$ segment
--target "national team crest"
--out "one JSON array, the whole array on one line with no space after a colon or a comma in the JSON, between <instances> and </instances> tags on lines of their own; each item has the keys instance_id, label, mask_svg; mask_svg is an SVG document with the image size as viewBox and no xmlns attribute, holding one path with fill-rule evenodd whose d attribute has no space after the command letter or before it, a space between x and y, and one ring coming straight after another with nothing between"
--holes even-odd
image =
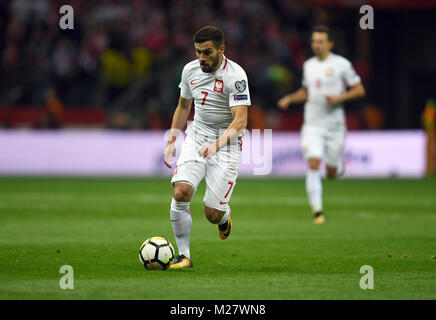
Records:
<instances>
[{"instance_id":1,"label":"national team crest","mask_svg":"<svg viewBox=\"0 0 436 320\"><path fill-rule=\"evenodd\" d=\"M334 69L331 67L330 67L326 69L326 76L329 76L330 77L334 75Z\"/></svg>"},{"instance_id":2,"label":"national team crest","mask_svg":"<svg viewBox=\"0 0 436 320\"><path fill-rule=\"evenodd\" d=\"M220 80L216 79L215 82L213 91L219 93L223 93L223 89L224 85L223 84L223 80Z\"/></svg>"}]
</instances>

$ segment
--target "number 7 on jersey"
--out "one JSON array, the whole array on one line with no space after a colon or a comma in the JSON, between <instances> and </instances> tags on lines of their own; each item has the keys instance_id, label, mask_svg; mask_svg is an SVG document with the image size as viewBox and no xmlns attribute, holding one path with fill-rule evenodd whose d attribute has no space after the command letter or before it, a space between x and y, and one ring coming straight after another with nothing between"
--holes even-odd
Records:
<instances>
[{"instance_id":1,"label":"number 7 on jersey","mask_svg":"<svg viewBox=\"0 0 436 320\"><path fill-rule=\"evenodd\" d=\"M208 92L206 91L201 91L202 95L203 93L204 95L201 105L204 105L207 97L208 96Z\"/></svg>"}]
</instances>

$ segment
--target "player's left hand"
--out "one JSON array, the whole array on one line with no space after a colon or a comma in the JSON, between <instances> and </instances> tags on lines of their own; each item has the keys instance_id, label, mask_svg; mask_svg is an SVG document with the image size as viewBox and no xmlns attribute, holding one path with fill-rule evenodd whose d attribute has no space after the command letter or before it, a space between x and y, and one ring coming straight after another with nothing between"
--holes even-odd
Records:
<instances>
[{"instance_id":1,"label":"player's left hand","mask_svg":"<svg viewBox=\"0 0 436 320\"><path fill-rule=\"evenodd\" d=\"M217 153L216 143L211 143L213 144L206 144L202 146L198 149L198 154L202 157L210 158Z\"/></svg>"},{"instance_id":2,"label":"player's left hand","mask_svg":"<svg viewBox=\"0 0 436 320\"><path fill-rule=\"evenodd\" d=\"M337 104L343 102L343 100L341 96L332 96L326 95L326 99L329 104Z\"/></svg>"}]
</instances>

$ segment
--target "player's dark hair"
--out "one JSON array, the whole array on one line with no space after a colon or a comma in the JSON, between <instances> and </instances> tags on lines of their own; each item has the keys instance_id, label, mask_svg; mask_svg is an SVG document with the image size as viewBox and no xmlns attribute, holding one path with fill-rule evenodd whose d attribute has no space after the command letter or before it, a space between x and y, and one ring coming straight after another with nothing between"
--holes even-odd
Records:
<instances>
[{"instance_id":1,"label":"player's dark hair","mask_svg":"<svg viewBox=\"0 0 436 320\"><path fill-rule=\"evenodd\" d=\"M312 30L311 34L313 34L315 32L326 33L329 41L333 41L333 37L331 29L327 26L323 25L317 25L313 27Z\"/></svg>"},{"instance_id":2,"label":"player's dark hair","mask_svg":"<svg viewBox=\"0 0 436 320\"><path fill-rule=\"evenodd\" d=\"M218 48L222 45L223 45L225 40L224 33L219 29L213 26L205 26L196 32L193 37L193 41L196 43L200 43L205 42L211 40L214 44L215 47Z\"/></svg>"}]
</instances>

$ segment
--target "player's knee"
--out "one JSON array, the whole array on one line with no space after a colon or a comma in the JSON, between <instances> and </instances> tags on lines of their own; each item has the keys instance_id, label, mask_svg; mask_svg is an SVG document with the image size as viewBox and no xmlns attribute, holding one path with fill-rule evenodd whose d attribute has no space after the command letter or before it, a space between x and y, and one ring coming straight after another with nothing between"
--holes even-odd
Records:
<instances>
[{"instance_id":1,"label":"player's knee","mask_svg":"<svg viewBox=\"0 0 436 320\"><path fill-rule=\"evenodd\" d=\"M173 196L174 200L181 202L189 202L191 198L193 191L192 193L192 188L188 185L180 185L176 184L174 188Z\"/></svg>"},{"instance_id":2,"label":"player's knee","mask_svg":"<svg viewBox=\"0 0 436 320\"><path fill-rule=\"evenodd\" d=\"M205 215L209 222L213 223L214 224L218 224L221 220L225 212L220 211L216 209L211 208L207 206L205 206L204 211L205 211Z\"/></svg>"},{"instance_id":3,"label":"player's knee","mask_svg":"<svg viewBox=\"0 0 436 320\"><path fill-rule=\"evenodd\" d=\"M174 190L173 197L176 201L183 202L189 202L190 200L190 196L188 192L184 190Z\"/></svg>"},{"instance_id":4,"label":"player's knee","mask_svg":"<svg viewBox=\"0 0 436 320\"><path fill-rule=\"evenodd\" d=\"M334 168L327 167L327 177L330 179L335 179L337 175L337 170L338 169Z\"/></svg>"},{"instance_id":5,"label":"player's knee","mask_svg":"<svg viewBox=\"0 0 436 320\"><path fill-rule=\"evenodd\" d=\"M308 160L308 163L309 169L314 170L319 170L321 161L319 161L321 160L316 158L312 158Z\"/></svg>"},{"instance_id":6,"label":"player's knee","mask_svg":"<svg viewBox=\"0 0 436 320\"><path fill-rule=\"evenodd\" d=\"M327 176L327 178L330 179L335 179L336 177L336 173L329 173L328 171Z\"/></svg>"}]
</instances>

